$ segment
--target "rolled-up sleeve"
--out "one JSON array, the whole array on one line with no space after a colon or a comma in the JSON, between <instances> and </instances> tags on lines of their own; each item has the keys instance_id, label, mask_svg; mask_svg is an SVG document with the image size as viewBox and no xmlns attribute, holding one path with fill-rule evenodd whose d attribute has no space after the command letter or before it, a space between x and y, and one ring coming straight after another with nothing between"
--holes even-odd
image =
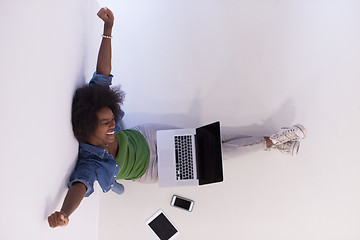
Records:
<instances>
[{"instance_id":1,"label":"rolled-up sleeve","mask_svg":"<svg viewBox=\"0 0 360 240\"><path fill-rule=\"evenodd\" d=\"M90 86L95 85L109 86L113 83L112 82L113 75L107 76L99 74L96 72L94 72L93 76L89 83Z\"/></svg>"},{"instance_id":2,"label":"rolled-up sleeve","mask_svg":"<svg viewBox=\"0 0 360 240\"><path fill-rule=\"evenodd\" d=\"M71 176L67 185L68 185L69 189L74 183L79 182L83 183L86 187L86 192L85 197L89 197L94 191L94 183L96 179L96 174L92 165L88 163L86 163L78 162L75 169L71 175Z\"/></svg>"}]
</instances>

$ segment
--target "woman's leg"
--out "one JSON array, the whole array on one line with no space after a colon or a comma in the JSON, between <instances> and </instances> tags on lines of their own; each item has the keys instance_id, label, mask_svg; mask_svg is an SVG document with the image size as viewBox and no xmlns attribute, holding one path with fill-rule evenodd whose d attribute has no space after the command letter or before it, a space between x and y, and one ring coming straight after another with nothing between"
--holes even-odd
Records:
<instances>
[{"instance_id":1,"label":"woman's leg","mask_svg":"<svg viewBox=\"0 0 360 240\"><path fill-rule=\"evenodd\" d=\"M243 156L247 155L247 154L259 151L265 150L269 144L269 140L266 139L269 139L262 136L222 136L222 151L223 159L225 160Z\"/></svg>"},{"instance_id":2,"label":"woman's leg","mask_svg":"<svg viewBox=\"0 0 360 240\"><path fill-rule=\"evenodd\" d=\"M138 131L143 135L147 142L149 146L150 152L150 159L148 168L144 175L141 178L134 180L135 182L148 183L153 183L158 181L158 165L156 136L156 132L159 130L177 129L179 127L170 126L172 125L158 124L142 124L132 128L130 128Z\"/></svg>"},{"instance_id":3,"label":"woman's leg","mask_svg":"<svg viewBox=\"0 0 360 240\"><path fill-rule=\"evenodd\" d=\"M223 148L223 158L228 159L246 155L250 153L262 150L267 150L276 149L283 153L288 154L295 156L298 152L300 144L299 140L305 139L307 132L304 126L300 124L297 124L288 128L283 128L278 131L269 137L265 136L257 137L233 135L232 136L224 135L222 136Z\"/></svg>"}]
</instances>

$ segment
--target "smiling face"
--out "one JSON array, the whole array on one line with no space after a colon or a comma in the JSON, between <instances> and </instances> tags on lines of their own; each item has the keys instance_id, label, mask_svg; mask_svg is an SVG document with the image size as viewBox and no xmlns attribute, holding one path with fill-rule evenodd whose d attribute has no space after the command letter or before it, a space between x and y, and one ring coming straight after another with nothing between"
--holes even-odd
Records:
<instances>
[{"instance_id":1,"label":"smiling face","mask_svg":"<svg viewBox=\"0 0 360 240\"><path fill-rule=\"evenodd\" d=\"M98 122L97 127L95 131L91 134L89 141L90 144L96 146L102 147L106 147L107 146L115 141L116 141L114 129L115 129L115 118L113 113L111 109L107 107L103 107L105 108L100 109L98 113L97 112Z\"/></svg>"}]
</instances>

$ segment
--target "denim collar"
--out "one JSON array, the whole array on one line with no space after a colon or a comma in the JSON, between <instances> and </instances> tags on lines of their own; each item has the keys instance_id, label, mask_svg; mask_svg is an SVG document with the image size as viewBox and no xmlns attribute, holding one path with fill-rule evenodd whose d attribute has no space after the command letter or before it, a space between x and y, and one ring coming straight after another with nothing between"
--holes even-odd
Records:
<instances>
[{"instance_id":1,"label":"denim collar","mask_svg":"<svg viewBox=\"0 0 360 240\"><path fill-rule=\"evenodd\" d=\"M79 146L80 150L84 150L101 158L102 160L104 157L104 156L107 151L105 148L100 148L102 147L95 146L82 142L78 144L80 145Z\"/></svg>"}]
</instances>

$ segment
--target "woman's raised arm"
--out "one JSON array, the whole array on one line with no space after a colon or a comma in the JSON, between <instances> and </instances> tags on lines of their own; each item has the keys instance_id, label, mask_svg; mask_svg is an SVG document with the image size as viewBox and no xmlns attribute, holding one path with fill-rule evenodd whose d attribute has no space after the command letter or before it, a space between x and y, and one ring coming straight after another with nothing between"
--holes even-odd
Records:
<instances>
[{"instance_id":1,"label":"woman's raised arm","mask_svg":"<svg viewBox=\"0 0 360 240\"><path fill-rule=\"evenodd\" d=\"M101 8L98 13L98 17L104 21L104 27L102 39L98 55L97 63L97 67L96 69L97 73L102 75L109 76L111 72L111 47L112 29L114 21L114 16L111 10L107 8Z\"/></svg>"}]
</instances>

